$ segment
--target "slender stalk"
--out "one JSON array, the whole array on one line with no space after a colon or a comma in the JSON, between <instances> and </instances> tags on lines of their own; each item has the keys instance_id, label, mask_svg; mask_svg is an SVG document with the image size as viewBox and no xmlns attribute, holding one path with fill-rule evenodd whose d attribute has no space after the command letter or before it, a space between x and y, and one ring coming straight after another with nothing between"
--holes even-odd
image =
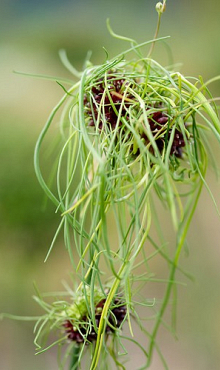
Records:
<instances>
[{"instance_id":1,"label":"slender stalk","mask_svg":"<svg viewBox=\"0 0 220 370\"><path fill-rule=\"evenodd\" d=\"M121 267L118 273L118 278L115 278L114 283L113 283L103 308L99 326L97 339L94 353L90 370L94 370L97 368L100 355L104 338L105 333L106 319L108 314L109 308L115 294L116 293L122 278L125 272L125 269L127 265L126 261Z\"/></svg>"},{"instance_id":2,"label":"slender stalk","mask_svg":"<svg viewBox=\"0 0 220 370\"><path fill-rule=\"evenodd\" d=\"M180 226L180 234L177 246L175 253L175 258L174 256L173 264L170 271L169 280L163 301L162 305L158 314L156 322L154 328L152 332L150 344L149 346L148 357L147 367L149 367L151 363L153 351L155 344L155 339L163 316L170 298L171 290L175 281L175 275L178 264L180 253L184 244L189 227L194 213L196 209L200 194L201 194L202 189L203 185L203 181L201 179L199 189L191 211L186 223L186 224L182 231L181 230L181 223Z\"/></svg>"},{"instance_id":3,"label":"slender stalk","mask_svg":"<svg viewBox=\"0 0 220 370\"><path fill-rule=\"evenodd\" d=\"M149 59L153 51L155 45L156 39L157 39L160 27L161 17L162 13L165 11L166 5L166 0L164 0L163 3L164 4L160 3L159 2L156 6L156 9L158 13L158 18L157 25L153 41L152 43L148 54L147 56Z\"/></svg>"},{"instance_id":4,"label":"slender stalk","mask_svg":"<svg viewBox=\"0 0 220 370\"><path fill-rule=\"evenodd\" d=\"M78 360L81 348L80 346L74 346L72 352L70 364L69 370L77 370L79 369L78 364Z\"/></svg>"}]
</instances>

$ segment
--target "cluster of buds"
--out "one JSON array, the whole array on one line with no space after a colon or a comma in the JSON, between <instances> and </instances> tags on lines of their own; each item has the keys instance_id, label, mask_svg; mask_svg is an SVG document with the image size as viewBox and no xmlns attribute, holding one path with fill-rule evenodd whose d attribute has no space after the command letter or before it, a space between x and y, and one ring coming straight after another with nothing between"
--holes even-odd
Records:
<instances>
[{"instance_id":1,"label":"cluster of buds","mask_svg":"<svg viewBox=\"0 0 220 370\"><path fill-rule=\"evenodd\" d=\"M77 343L77 344L84 343L88 344L91 342L96 341L97 337L97 330L98 330L102 313L106 300L105 298L100 299L100 292L96 289L94 298L95 304L95 322L96 328L95 328L86 306L85 298L82 296L78 297L76 302L70 307L66 313L68 313L68 320L64 320L63 327L68 339ZM109 313L107 320L107 324L105 330L106 335L113 333L120 328L122 323L125 319L127 310L126 311L126 306L123 301L119 298L115 298Z\"/></svg>"},{"instance_id":2,"label":"cluster of buds","mask_svg":"<svg viewBox=\"0 0 220 370\"><path fill-rule=\"evenodd\" d=\"M126 82L124 78L118 79L108 76L106 80L107 84L108 94L106 91L105 84L105 80L102 78L100 78L97 84L91 88L91 96L85 95L84 99L84 103L86 114L89 118L88 126L96 126L97 121L99 130L102 130L104 126L104 120L107 126L113 130L115 129L118 119L117 111L119 111L122 101L124 93L125 84ZM123 118L126 114L126 109L130 103L128 102L124 102L122 109L121 115ZM104 112L99 108L102 106L104 107ZM127 97L128 101L128 95ZM101 110L101 116L100 112Z\"/></svg>"},{"instance_id":3,"label":"cluster of buds","mask_svg":"<svg viewBox=\"0 0 220 370\"><path fill-rule=\"evenodd\" d=\"M172 130L168 128L166 126L168 122L169 119L167 115L162 111L157 111L152 114L153 115L148 116L148 122L152 133L156 136L159 131L163 129L163 127L166 127L165 130L165 136L167 136L167 142L169 142ZM181 132L177 129L175 129L174 137L173 140L170 152L171 155L175 155L177 157L181 158L182 154L182 149L185 145L185 141L182 132ZM165 142L164 138L159 135L158 138L154 138L160 153L162 153L166 140ZM149 142L149 141L146 134L142 132L141 138L144 139L145 143Z\"/></svg>"},{"instance_id":4,"label":"cluster of buds","mask_svg":"<svg viewBox=\"0 0 220 370\"><path fill-rule=\"evenodd\" d=\"M109 74L106 79L100 78L97 82L91 89L89 95L87 91L84 97L84 102L85 114L87 118L88 126L92 126L97 128L101 132L107 128L111 130L115 130L117 125L117 129L121 137L125 137L130 140L132 134L131 132L127 132L123 124L123 120L127 120L128 124L129 116L128 111L130 106L138 114L138 103L134 96L130 92L126 92L126 86L129 84L125 77L119 78ZM169 116L166 109L162 103L152 105L149 104L146 110L149 125L159 152L162 153L167 144L171 138L172 129L170 128L170 124L174 118ZM182 149L186 144L182 132L175 128L170 154L175 156L181 159L182 153ZM146 130L139 133L140 139L146 146L150 143ZM138 155L141 151L138 149L134 154ZM154 151L150 145L150 150L153 154ZM133 85L137 85L135 80ZM119 109L120 111L120 118L119 115Z\"/></svg>"}]
</instances>

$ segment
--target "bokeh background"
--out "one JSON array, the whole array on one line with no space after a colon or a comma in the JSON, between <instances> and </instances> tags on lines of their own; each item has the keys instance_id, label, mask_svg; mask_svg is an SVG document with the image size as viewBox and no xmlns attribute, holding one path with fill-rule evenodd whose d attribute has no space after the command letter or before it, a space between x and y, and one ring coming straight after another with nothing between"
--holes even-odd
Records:
<instances>
[{"instance_id":1,"label":"bokeh background","mask_svg":"<svg viewBox=\"0 0 220 370\"><path fill-rule=\"evenodd\" d=\"M59 221L59 216L55 214L53 205L45 201L44 195L36 179L33 166L33 153L35 142L51 110L63 93L60 87L54 82L25 77L17 74L13 74L13 70L31 73L70 77L58 58L58 49L65 48L74 67L81 69L88 49L93 51L92 62L101 63L105 57L103 46L108 50L111 57L126 47L125 43L111 38L104 22L110 17L112 28L118 33L143 41L153 37L157 17L154 8L157 1L131 0L77 0L1 0L0 25L0 110L0 154L1 158L0 183L0 295L0 312L6 312L18 315L38 315L40 310L31 297L34 293L33 283L35 280L41 291L50 291L62 289L61 280L68 279L70 268L68 255L62 246L62 240L58 241L46 265L43 261ZM195 282L188 282L187 288L180 288L178 302L177 341L168 333L162 330L160 336L163 352L172 370L218 370L220 365L220 250L219 246L220 232L220 220L208 192L204 190L189 233L189 254L183 257L182 263L194 276ZM219 22L220 2L216 0L197 0L191 1L167 0L167 10L162 19L160 36L170 35L169 45L173 54L173 61L182 63L181 72L187 75L202 75L205 80L220 74L220 45L219 40L220 26ZM33 333L33 323L5 320L0 322L1 331L0 340L0 370L46 370L57 369L55 350L39 356L34 356ZM208 173L208 182L220 208L220 184L212 168ZM161 44L157 47L154 57L165 66L169 60L169 54ZM127 364L127 369L137 369L141 362L140 355L134 352L133 361ZM216 81L211 87L212 94L220 97L220 83ZM220 151L215 141L212 145L219 166ZM155 357L151 370L160 370L162 367Z\"/></svg>"}]
</instances>

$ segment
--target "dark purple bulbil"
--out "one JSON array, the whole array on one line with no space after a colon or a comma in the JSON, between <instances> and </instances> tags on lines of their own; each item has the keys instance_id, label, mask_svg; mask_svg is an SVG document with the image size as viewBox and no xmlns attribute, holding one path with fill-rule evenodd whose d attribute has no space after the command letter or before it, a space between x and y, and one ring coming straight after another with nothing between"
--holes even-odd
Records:
<instances>
[{"instance_id":1,"label":"dark purple bulbil","mask_svg":"<svg viewBox=\"0 0 220 370\"><path fill-rule=\"evenodd\" d=\"M70 320L66 320L63 326L69 340L74 341L79 344L84 342L86 337L87 342L86 343L94 341L97 339L97 333L92 325L89 328L89 333L88 330L88 325L85 324L89 322L87 317L83 317L81 320L84 324L77 329L74 325ZM121 303L119 299L115 299L114 304L119 306L112 309L110 314L108 318L109 325L107 325L105 330L106 334L114 333L115 330L119 328L125 318L126 314L126 305L120 305ZM104 299L97 304L96 309L95 319L97 328L99 327L102 311L106 300Z\"/></svg>"},{"instance_id":2,"label":"dark purple bulbil","mask_svg":"<svg viewBox=\"0 0 220 370\"><path fill-rule=\"evenodd\" d=\"M118 117L113 108L110 100L106 92L103 100L103 96L105 89L105 84L103 80L104 79L100 79L98 84L92 88L91 93L92 91L92 108L87 96L84 97L84 103L86 108L86 112L90 119L88 126L96 126L97 118L98 120L99 106L101 103L104 108L104 118L107 124L113 129L115 129ZM114 95L114 91L119 94L123 94L122 89L124 83L124 79L114 79L116 80L111 80L111 84L109 84L108 89L111 96L112 101L114 104L117 111L120 109L122 99L120 96ZM99 129L102 130L103 126L103 117L101 117L99 123ZM125 116L126 112L125 107L127 106L125 102L122 111L122 116ZM107 82L111 78L107 77ZM103 110L102 113L103 115Z\"/></svg>"},{"instance_id":3,"label":"dark purple bulbil","mask_svg":"<svg viewBox=\"0 0 220 370\"><path fill-rule=\"evenodd\" d=\"M97 85L93 86L91 90L92 95L91 100L85 94L84 101L86 116L89 117L89 126L96 126L100 109L100 103L101 105L101 114L99 118L98 128L101 132L103 128L103 120L110 129L114 130L116 126L118 118L117 113L120 109L126 83L124 78L119 79L115 78L114 80L110 75L107 79L107 83L109 82L108 90L111 96L112 101L115 106L114 109L109 98L105 90L105 83L103 79L99 79ZM153 113L148 115L148 120L151 130L155 137L155 141L161 154L164 148L170 139L171 131L167 126L168 116L164 110L162 104L160 104L161 110L159 109ZM176 128L174 135L173 142L171 148L170 154L180 158L182 155L182 149L185 145L185 141L182 133ZM136 103L131 95L126 95L126 99L123 103L123 107L121 109L121 117L126 119L127 115L127 108L132 104L132 100ZM145 133L141 133L140 136L144 141L146 145L149 143L149 139ZM157 138L158 131L162 129L164 125L163 136L162 138L159 134ZM122 122L119 122L118 130L122 126ZM141 152L137 149L136 154L137 155ZM153 148L149 149L153 152ZM122 133L125 133L124 128Z\"/></svg>"},{"instance_id":4,"label":"dark purple bulbil","mask_svg":"<svg viewBox=\"0 0 220 370\"><path fill-rule=\"evenodd\" d=\"M160 111L155 111L152 116L148 117L148 120L152 133L155 134L168 122L168 118L166 114L165 113ZM175 129L174 137L170 153L171 155L175 155L177 157L181 157L182 155L182 150L181 148L185 146L185 141L182 133L177 129ZM155 140L157 144L157 147L161 153L163 149L165 144L165 139L160 137L157 137L159 138ZM167 142L169 141L171 133L171 129L169 130L168 128L168 134L166 131L167 138ZM143 133L142 137L147 141L148 141L147 137Z\"/></svg>"}]
</instances>

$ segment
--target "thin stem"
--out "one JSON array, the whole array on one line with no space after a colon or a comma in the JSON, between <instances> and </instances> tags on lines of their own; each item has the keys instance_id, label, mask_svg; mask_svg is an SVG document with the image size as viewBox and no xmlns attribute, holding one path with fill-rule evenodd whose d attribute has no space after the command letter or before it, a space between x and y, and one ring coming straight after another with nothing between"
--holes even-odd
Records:
<instances>
[{"instance_id":1,"label":"thin stem","mask_svg":"<svg viewBox=\"0 0 220 370\"><path fill-rule=\"evenodd\" d=\"M162 3L158 3L156 7L156 9L158 12L158 18L157 25L153 41L152 43L148 54L147 56L149 59L153 51L155 45L156 39L157 39L160 27L161 17L162 14L165 10L166 4L166 0L164 0L163 3L162 5ZM160 5L160 9L157 9L157 6Z\"/></svg>"},{"instance_id":2,"label":"thin stem","mask_svg":"<svg viewBox=\"0 0 220 370\"><path fill-rule=\"evenodd\" d=\"M127 262L124 262L120 269L118 273L118 279L116 276L114 283L113 283L103 308L101 317L98 330L98 334L94 353L90 370L94 370L97 368L100 355L104 338L105 333L106 319L108 314L109 308L121 281L122 278L125 272L125 269L127 265Z\"/></svg>"},{"instance_id":3,"label":"thin stem","mask_svg":"<svg viewBox=\"0 0 220 370\"><path fill-rule=\"evenodd\" d=\"M78 370L79 366L78 368L78 360L81 348L79 347L81 346L74 346L73 349L71 358L70 365L69 369L72 370Z\"/></svg>"},{"instance_id":4,"label":"thin stem","mask_svg":"<svg viewBox=\"0 0 220 370\"><path fill-rule=\"evenodd\" d=\"M181 251L185 241L187 232L189 228L193 215L196 209L197 204L202 190L203 185L203 181L201 180L199 189L194 203L192 209L188 218L185 226L181 232L181 223L179 228L180 232L180 237L177 239L179 240L177 246L175 253L174 262L171 269L170 273L169 280L163 301L163 303L159 312L157 318L152 334L148 353L148 358L147 367L149 367L151 363L153 351L155 344L155 340L163 315L165 311L170 298L171 290L175 281L175 273L178 266L178 263Z\"/></svg>"}]
</instances>

